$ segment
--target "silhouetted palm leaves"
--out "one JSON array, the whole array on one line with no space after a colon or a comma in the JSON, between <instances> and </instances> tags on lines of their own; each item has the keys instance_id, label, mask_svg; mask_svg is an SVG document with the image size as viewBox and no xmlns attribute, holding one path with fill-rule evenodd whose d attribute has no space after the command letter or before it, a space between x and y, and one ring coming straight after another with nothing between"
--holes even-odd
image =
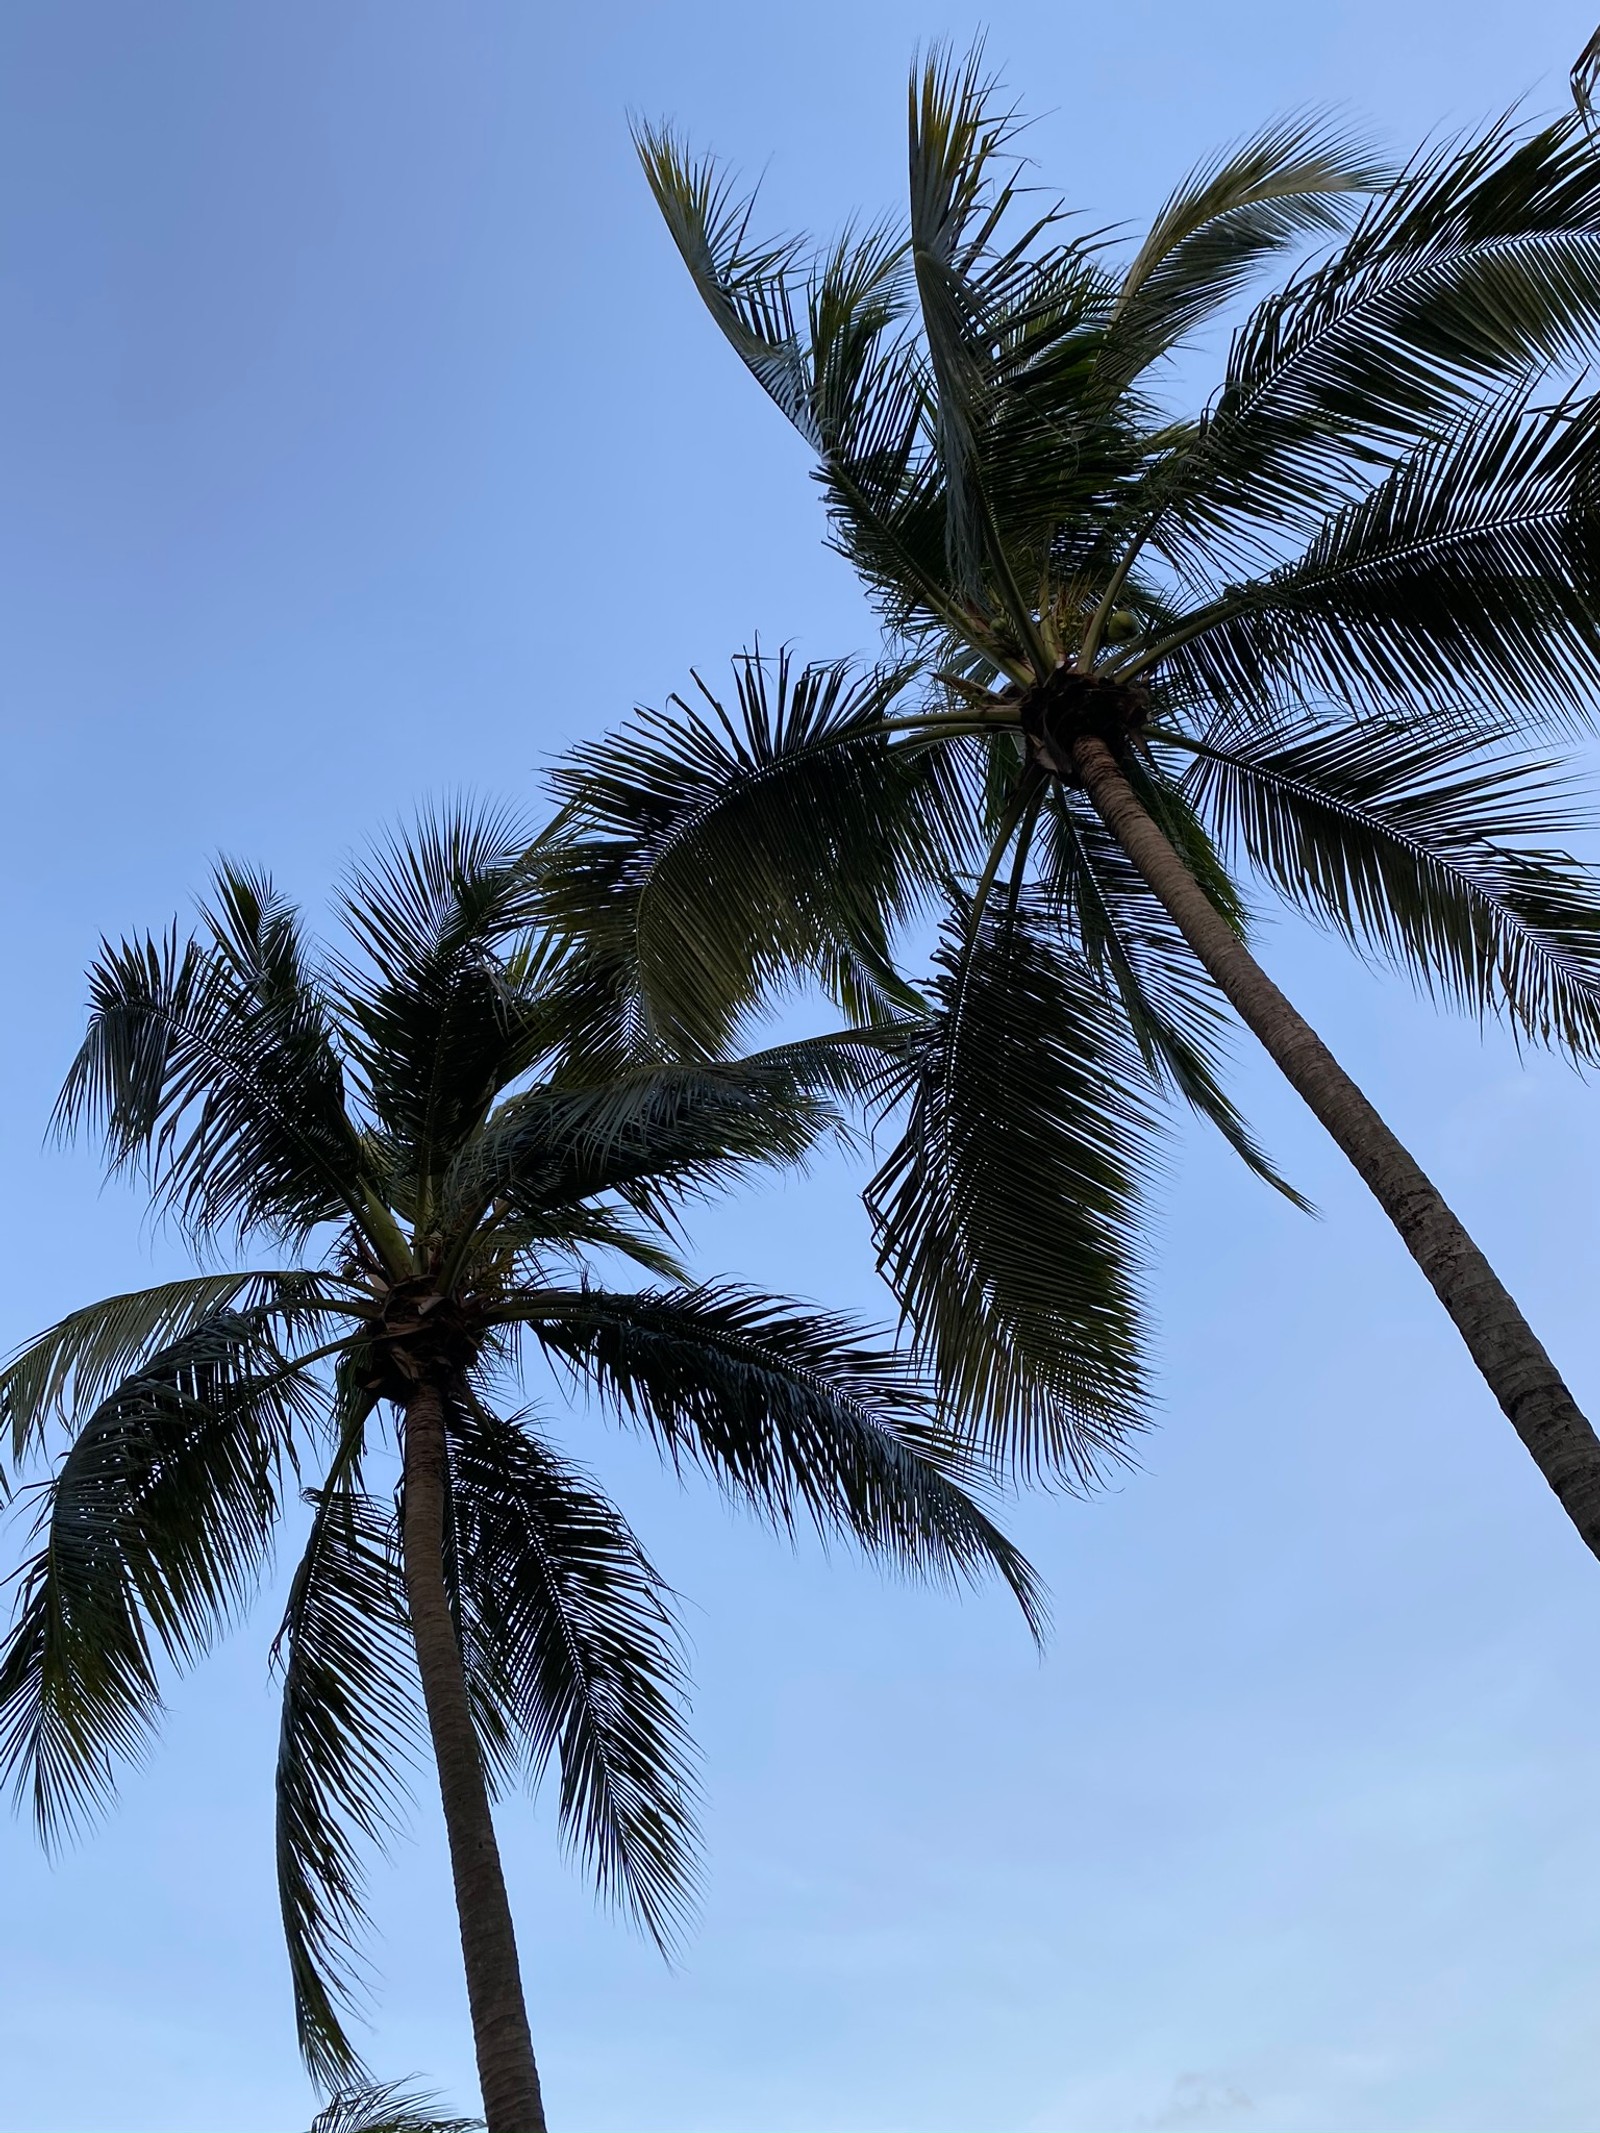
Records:
<instances>
[{"instance_id":1,"label":"silhouetted palm leaves","mask_svg":"<svg viewBox=\"0 0 1600 2133\"><path fill-rule=\"evenodd\" d=\"M1390 170L1343 126L1313 114L1271 124L1184 179L1138 243L1087 230L1019 182L1016 118L981 63L934 53L911 81L907 212L827 241L761 235L758 202L668 129L643 129L638 149L668 229L723 335L813 450L832 535L883 614L890 662L877 670L743 657L728 702L702 689L577 750L554 772L565 834L540 849L540 906L588 956L617 1032L691 1056L714 1055L780 987L804 977L877 1029L877 1096L902 1129L869 1193L883 1266L944 1384L1023 1460L1086 1475L1142 1421L1140 1240L1161 1094L1181 1096L1282 1187L1224 1090L1231 1011L1047 737L1103 724L1141 801L1236 934L1247 930L1247 890L1264 885L1431 993L1585 1059L1600 1051L1600 896L1564 846L1582 820L1560 769L1559 737L1592 721L1600 670L1596 576L1600 406L1582 372L1600 325L1600 158L1580 118L1492 125ZM1215 392L1198 408L1175 400L1204 336L1269 269L1281 278L1234 326ZM920 1006L908 998L908 951L938 935Z\"/></svg>"},{"instance_id":2,"label":"silhouetted palm leaves","mask_svg":"<svg viewBox=\"0 0 1600 2133\"><path fill-rule=\"evenodd\" d=\"M278 1875L301 2043L313 2073L336 2086L359 2067L343 2024L360 1979L363 1853L385 1837L422 1744L393 1498L371 1473L393 1430L403 1360L431 1341L449 1385L446 1575L482 1763L499 1790L557 1767L561 1832L598 1887L668 1948L684 1922L695 1884L694 1773L672 1596L604 1490L552 1444L540 1413L507 1398L534 1351L656 1442L675 1467L699 1466L783 1531L800 1513L918 1575L969 1580L998 1570L1037 1629L1041 1602L1031 1574L970 1493L980 1473L937 1424L915 1369L848 1321L738 1288L694 1286L677 1270L677 1226L686 1204L758 1167L796 1162L840 1124L832 1093L863 1070L848 1044L797 1045L717 1064L608 1058L585 1014L586 971L531 934L523 829L470 811L438 817L355 872L342 898L348 946L323 952L265 878L224 867L197 935L107 945L91 976L91 1025L59 1102L60 1124L100 1130L112 1168L137 1174L197 1244L275 1245L291 1263L197 1276L77 1311L24 1348L0 1377L0 1401L17 1461L52 1463L22 1494L34 1534L0 1664L0 1756L47 1839L107 1799L119 1762L142 1753L160 1716L163 1677L197 1659L250 1601L292 1498L303 1490L311 1521L279 1634ZM397 2093L370 2091L327 2123L410 2124ZM614 1270L631 1258L650 1285L619 1288Z\"/></svg>"}]
</instances>

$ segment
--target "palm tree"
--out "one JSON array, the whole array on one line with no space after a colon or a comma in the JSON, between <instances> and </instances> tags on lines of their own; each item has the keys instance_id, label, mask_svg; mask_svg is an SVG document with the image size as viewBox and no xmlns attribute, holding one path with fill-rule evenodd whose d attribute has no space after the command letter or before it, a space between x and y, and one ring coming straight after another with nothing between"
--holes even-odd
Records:
<instances>
[{"instance_id":1,"label":"palm tree","mask_svg":"<svg viewBox=\"0 0 1600 2133\"><path fill-rule=\"evenodd\" d=\"M1190 1103L1279 1185L1220 1077L1231 1006L1356 1166L1450 1314L1479 1369L1583 1538L1600 1553L1600 1443L1511 1297L1437 1189L1249 950L1244 873L1432 994L1586 1058L1600 1046L1600 898L1561 844L1579 819L1552 751L1592 720L1600 678L1600 401L1580 373L1600 324L1600 158L1577 115L1540 128L1501 123L1386 173L1360 141L1315 116L1272 125L1185 178L1139 242L1126 248L1029 203L1018 186L1014 121L980 64L934 54L911 79L909 218L850 228L831 245L757 235L754 199L665 130L640 134L642 162L670 231L716 324L814 453L833 546L853 564L886 624L886 665L807 668L751 656L736 664L737 702L676 698L560 768L567 847L547 872L544 903L634 1023L685 1056L715 1056L756 1001L801 975L895 1036L882 1093L904 1104L904 1132L869 1190L884 1267L941 1376L1024 1457L1091 1470L1141 1421L1139 1215L1161 1091ZM1234 330L1218 387L1196 411L1175 404L1205 337L1255 274L1283 260L1285 275ZM893 953L909 919L943 911L931 982L911 993Z\"/></svg>"},{"instance_id":2,"label":"palm tree","mask_svg":"<svg viewBox=\"0 0 1600 2133\"><path fill-rule=\"evenodd\" d=\"M582 1001L557 956L528 935L523 833L494 815L461 813L429 824L353 873L341 900L347 947L320 955L267 879L223 866L200 935L108 944L93 971L91 1025L59 1099L62 1126L98 1125L114 1172L135 1170L198 1243L270 1246L267 1263L176 1281L77 1310L19 1353L0 1381L16 1457L39 1454L63 1430L66 1449L37 1489L36 1550L18 1573L15 1623L0 1655L0 1752L47 1839L109 1794L116 1761L138 1752L158 1716L162 1669L192 1662L249 1598L291 1493L310 1468L309 1529L275 1648L284 1687L277 1778L277 1867L301 2047L313 2075L335 2087L361 2072L340 2018L356 1983L361 1843L385 1828L413 1737L416 1683L443 1806L488 2133L529 2133L545 2124L490 1802L514 1780L558 1762L561 1829L603 1889L669 1947L693 1892L693 1786L670 1596L619 1510L508 1397L531 1345L683 1469L699 1468L782 1530L808 1519L916 1573L963 1580L998 1570L1037 1630L1041 1604L1031 1573L968 1493L974 1465L936 1427L914 1373L843 1320L731 1285L691 1285L672 1250L684 1201L759 1165L798 1161L833 1122L827 1088L849 1078L850 1043L797 1046L713 1067L646 1064L610 1075L578 1070L566 1040ZM398 1495L374 1489L368 1468L386 1446L399 1453ZM653 1279L628 1291L599 1278L630 1260Z\"/></svg>"}]
</instances>

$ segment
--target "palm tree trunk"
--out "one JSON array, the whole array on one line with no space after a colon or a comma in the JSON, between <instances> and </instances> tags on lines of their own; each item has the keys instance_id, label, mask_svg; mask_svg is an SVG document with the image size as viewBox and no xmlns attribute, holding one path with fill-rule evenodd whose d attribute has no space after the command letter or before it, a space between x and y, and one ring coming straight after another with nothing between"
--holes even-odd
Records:
<instances>
[{"instance_id":1,"label":"palm tree trunk","mask_svg":"<svg viewBox=\"0 0 1600 2133\"><path fill-rule=\"evenodd\" d=\"M545 2133L546 2124L525 2006L513 1924L495 1835L488 1792L469 1709L466 1679L443 1572L446 1490L446 1446L443 1399L438 1386L424 1381L409 1397L405 1417L403 1547L405 1585L447 1832L477 2061L488 2133Z\"/></svg>"},{"instance_id":2,"label":"palm tree trunk","mask_svg":"<svg viewBox=\"0 0 1600 2133\"><path fill-rule=\"evenodd\" d=\"M1081 734L1072 745L1072 764L1101 817L1210 975L1366 1182L1452 1318L1480 1372L1586 1544L1600 1556L1600 1441L1516 1304L1438 1190L1300 1014L1259 966L1201 889L1179 855L1136 796L1104 740Z\"/></svg>"}]
</instances>

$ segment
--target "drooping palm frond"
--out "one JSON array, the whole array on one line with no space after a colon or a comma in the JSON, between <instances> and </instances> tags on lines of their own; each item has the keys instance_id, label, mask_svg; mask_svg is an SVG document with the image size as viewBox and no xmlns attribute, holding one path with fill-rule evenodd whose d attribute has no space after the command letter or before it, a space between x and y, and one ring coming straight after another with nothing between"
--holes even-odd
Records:
<instances>
[{"instance_id":1,"label":"drooping palm frond","mask_svg":"<svg viewBox=\"0 0 1600 2133\"><path fill-rule=\"evenodd\" d=\"M226 867L217 876L211 945L176 937L106 946L91 974L90 1028L58 1099L55 1122L65 1132L85 1123L102 1131L111 1168L144 1167L155 1196L199 1235L261 1230L297 1245L321 1224L365 1215L359 1147L343 1101L343 1078L325 1000L310 971L297 919L263 879Z\"/></svg>"},{"instance_id":2,"label":"drooping palm frond","mask_svg":"<svg viewBox=\"0 0 1600 2133\"><path fill-rule=\"evenodd\" d=\"M847 663L797 668L785 652L773 660L752 654L734 662L735 701L727 706L702 685L699 704L675 697L665 713L643 713L604 744L579 747L551 776L570 832L543 847L540 900L547 919L582 942L584 955L606 963L630 1025L674 1050L724 1051L750 1006L807 971L862 1013L883 997L904 1004L904 988L890 961L888 931L910 914L960 829L947 767L939 754L895 749L883 727L911 678L904 667L855 671Z\"/></svg>"},{"instance_id":3,"label":"drooping palm frond","mask_svg":"<svg viewBox=\"0 0 1600 2133\"><path fill-rule=\"evenodd\" d=\"M1310 1205L1282 1178L1254 1138L1223 1084L1231 1023L1214 987L1158 900L1096 814L1072 794L1052 792L1039 835L1041 888L1082 947L1087 962L1115 992L1134 1042L1151 1074L1215 1127L1253 1171L1303 1209Z\"/></svg>"},{"instance_id":4,"label":"drooping palm frond","mask_svg":"<svg viewBox=\"0 0 1600 2133\"><path fill-rule=\"evenodd\" d=\"M909 572L936 610L944 604L942 524L917 508L918 462L927 444L933 401L922 350L906 326L915 295L908 237L885 223L847 228L831 246L796 237L768 238L754 235L755 195L742 196L714 159L694 160L669 131L644 129L636 136L643 166L669 230L712 316L764 390L822 459L841 546L864 568L877 556L877 590L898 610L901 582Z\"/></svg>"},{"instance_id":5,"label":"drooping palm frond","mask_svg":"<svg viewBox=\"0 0 1600 2133\"><path fill-rule=\"evenodd\" d=\"M196 1276L105 1299L72 1313L17 1351L0 1374L0 1423L9 1429L17 1458L36 1447L50 1422L91 1410L151 1352L172 1346L221 1313L238 1312L250 1317L270 1307L283 1330L316 1329L340 1302L316 1277L295 1271L263 1271Z\"/></svg>"},{"instance_id":6,"label":"drooping palm frond","mask_svg":"<svg viewBox=\"0 0 1600 2133\"><path fill-rule=\"evenodd\" d=\"M553 1757L558 1764L561 1831L604 1894L624 1907L665 1951L674 1946L689 1916L698 1876L694 1757L685 1726L685 1684L669 1593L620 1513L586 1476L554 1454L530 1428L472 1401L457 1405L450 1422L451 1581L470 1693L492 1728L483 1741L489 1766L509 1760L536 1783Z\"/></svg>"},{"instance_id":7,"label":"drooping palm frond","mask_svg":"<svg viewBox=\"0 0 1600 2133\"><path fill-rule=\"evenodd\" d=\"M673 1281L687 1280L681 1242L659 1224L637 1216L629 1209L584 1203L564 1210L544 1210L521 1220L500 1214L487 1234L502 1252L502 1264L513 1264L531 1281L536 1268L546 1273L565 1264L588 1268L597 1254L615 1254L653 1277Z\"/></svg>"},{"instance_id":8,"label":"drooping palm frond","mask_svg":"<svg viewBox=\"0 0 1600 2133\"><path fill-rule=\"evenodd\" d=\"M1552 765L1515 748L1487 749L1481 734L1433 735L1409 722L1299 722L1291 732L1191 743L1195 797L1213 813L1224 840L1238 847L1288 901L1411 976L1422 989L1481 1017L1503 1014L1522 1035L1591 1059L1600 1045L1600 891L1590 870L1544 840L1587 826Z\"/></svg>"},{"instance_id":9,"label":"drooping palm frond","mask_svg":"<svg viewBox=\"0 0 1600 2133\"><path fill-rule=\"evenodd\" d=\"M270 1309L217 1313L150 1358L89 1415L42 1495L35 1530L41 1544L19 1573L15 1619L0 1656L0 1767L29 1801L41 1836L53 1840L109 1797L116 1762L138 1755L160 1709L160 1667L189 1665L233 1617L266 1560L279 1508L279 1475L296 1433L317 1415L321 1394L306 1364L281 1355Z\"/></svg>"},{"instance_id":10,"label":"drooping palm frond","mask_svg":"<svg viewBox=\"0 0 1600 2133\"><path fill-rule=\"evenodd\" d=\"M861 1327L837 1315L802 1311L751 1291L727 1284L690 1290L553 1294L531 1301L524 1320L547 1352L588 1383L624 1418L652 1435L676 1466L704 1468L729 1492L786 1533L806 1518L821 1536L847 1536L887 1562L932 1579L968 1582L997 1571L1011 1589L1036 1635L1043 1628L1043 1599L1031 1569L983 1512L975 1496L986 1478L978 1462L935 1417L928 1386L904 1358L869 1343Z\"/></svg>"},{"instance_id":11,"label":"drooping palm frond","mask_svg":"<svg viewBox=\"0 0 1600 2133\"><path fill-rule=\"evenodd\" d=\"M917 1345L961 1414L981 1418L986 1447L1028 1469L1065 1471L1088 1483L1144 1424L1145 1400L1139 1291L1141 1202L1156 1147L1144 1064L1105 988L1028 892L1013 905L975 914L958 904L944 930L928 1027L910 1062L903 1090L910 1109L902 1136L868 1189L882 1267L914 1330Z\"/></svg>"},{"instance_id":12,"label":"drooping palm frond","mask_svg":"<svg viewBox=\"0 0 1600 2133\"><path fill-rule=\"evenodd\" d=\"M364 1919L361 1844L382 1843L405 1796L404 1773L417 1754L419 1731L413 1688L415 1667L393 1543L393 1509L359 1492L348 1464L331 1485L310 1494L315 1515L273 1651L282 1671L282 1707L276 1780L276 1851L280 1908L289 1955L299 2047L313 2077L332 2086L359 2076L362 2066L341 2019L356 2003L361 1973L359 1938Z\"/></svg>"}]
</instances>

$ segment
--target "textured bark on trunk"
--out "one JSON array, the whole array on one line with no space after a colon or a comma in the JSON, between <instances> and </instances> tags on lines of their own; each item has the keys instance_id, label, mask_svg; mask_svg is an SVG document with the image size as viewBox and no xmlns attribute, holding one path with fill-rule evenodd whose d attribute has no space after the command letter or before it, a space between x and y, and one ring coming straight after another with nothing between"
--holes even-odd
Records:
<instances>
[{"instance_id":1,"label":"textured bark on trunk","mask_svg":"<svg viewBox=\"0 0 1600 2133\"><path fill-rule=\"evenodd\" d=\"M407 1401L405 1417L403 1559L408 1602L447 1832L475 2048L488 2133L545 2133L546 2125L524 2000L512 1919L443 1571L446 1495L444 1406L439 1387L423 1382Z\"/></svg>"},{"instance_id":2,"label":"textured bark on trunk","mask_svg":"<svg viewBox=\"0 0 1600 2133\"><path fill-rule=\"evenodd\" d=\"M1316 1034L1262 969L1209 901L1171 843L1140 802L1103 739L1081 734L1072 742L1072 765L1104 822L1234 1008L1352 1163L1396 1228L1457 1327L1477 1367L1587 1546L1600 1556L1600 1441L1515 1302L1432 1182Z\"/></svg>"}]
</instances>

